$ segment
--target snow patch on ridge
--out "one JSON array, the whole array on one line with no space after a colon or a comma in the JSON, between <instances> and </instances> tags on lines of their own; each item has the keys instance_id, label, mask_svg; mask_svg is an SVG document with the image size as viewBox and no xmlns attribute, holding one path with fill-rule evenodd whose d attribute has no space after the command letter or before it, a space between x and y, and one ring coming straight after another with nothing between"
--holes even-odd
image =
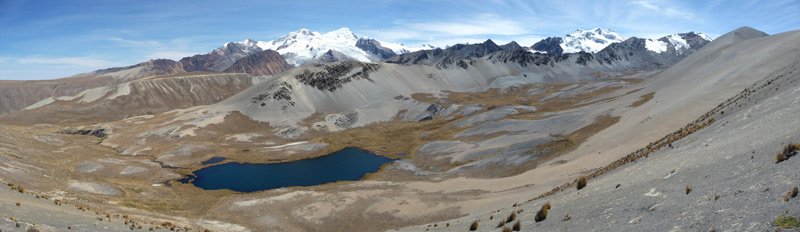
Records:
<instances>
[{"instance_id":1,"label":"snow patch on ridge","mask_svg":"<svg viewBox=\"0 0 800 232\"><path fill-rule=\"evenodd\" d=\"M665 37L669 42L669 43L674 45L676 49L677 50L684 49L688 49L690 48L689 44L679 35L677 34L673 34Z\"/></svg>"},{"instance_id":2,"label":"snow patch on ridge","mask_svg":"<svg viewBox=\"0 0 800 232\"><path fill-rule=\"evenodd\" d=\"M662 41L650 39L646 39L645 44L647 50L657 53L667 52L667 43L666 43Z\"/></svg>"}]
</instances>

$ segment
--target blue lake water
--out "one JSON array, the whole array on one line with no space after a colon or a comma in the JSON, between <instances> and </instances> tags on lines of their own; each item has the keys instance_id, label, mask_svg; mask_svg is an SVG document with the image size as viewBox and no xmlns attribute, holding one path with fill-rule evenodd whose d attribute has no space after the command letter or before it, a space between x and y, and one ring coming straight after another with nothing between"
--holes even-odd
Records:
<instances>
[{"instance_id":1,"label":"blue lake water","mask_svg":"<svg viewBox=\"0 0 800 232\"><path fill-rule=\"evenodd\" d=\"M241 192L249 192L293 186L310 186L339 181L348 181L359 180L369 173L376 172L383 165L394 160L383 156L376 155L364 150L356 148L345 148L345 149L320 157L283 163L267 164L235 163L226 163L207 167L193 172L195 176L180 181L189 183L206 190L228 189Z\"/></svg>"}]
</instances>

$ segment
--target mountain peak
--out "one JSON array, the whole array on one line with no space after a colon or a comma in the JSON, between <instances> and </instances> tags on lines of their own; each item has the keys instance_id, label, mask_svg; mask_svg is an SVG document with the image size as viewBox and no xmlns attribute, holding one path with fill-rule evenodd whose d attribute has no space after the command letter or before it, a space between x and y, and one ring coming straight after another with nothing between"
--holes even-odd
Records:
<instances>
[{"instance_id":1,"label":"mountain peak","mask_svg":"<svg viewBox=\"0 0 800 232\"><path fill-rule=\"evenodd\" d=\"M738 28L726 34L734 34L740 37L749 39L752 38L756 38L760 37L769 36L770 35L766 33L748 26L744 26L739 28Z\"/></svg>"},{"instance_id":2,"label":"mountain peak","mask_svg":"<svg viewBox=\"0 0 800 232\"><path fill-rule=\"evenodd\" d=\"M347 27L342 27L333 31L331 32L344 33L354 33Z\"/></svg>"},{"instance_id":3,"label":"mountain peak","mask_svg":"<svg viewBox=\"0 0 800 232\"><path fill-rule=\"evenodd\" d=\"M322 33L303 28L271 41L261 41L257 42L258 47L264 50L270 49L278 52L285 57L288 63L295 65L300 65L308 61L314 60L334 53L341 56L347 56L355 60L366 62L370 62L378 57L382 58L391 53L405 53L411 51L416 51L424 48L412 48L402 45L384 42L376 40L372 41L362 41L361 47L358 46L359 37L347 27L343 27L338 29L324 33ZM367 42L374 43L375 46L368 46ZM388 51L381 48L387 48L392 51ZM369 49L373 47L376 49Z\"/></svg>"},{"instance_id":4,"label":"mountain peak","mask_svg":"<svg viewBox=\"0 0 800 232\"><path fill-rule=\"evenodd\" d=\"M567 35L563 39L563 43L561 43L561 47L565 53L574 53L582 51L596 53L612 43L624 41L627 38L611 30L600 28L594 28L586 30L579 29L572 33Z\"/></svg>"},{"instance_id":5,"label":"mountain peak","mask_svg":"<svg viewBox=\"0 0 800 232\"><path fill-rule=\"evenodd\" d=\"M325 37L336 40L345 40L349 42L354 42L359 38L350 29L346 27L343 27L336 30L328 32L322 35Z\"/></svg>"},{"instance_id":6,"label":"mountain peak","mask_svg":"<svg viewBox=\"0 0 800 232\"><path fill-rule=\"evenodd\" d=\"M736 29L720 36L713 41L709 46L714 48L718 48L724 46L736 43L740 41L746 40L768 36L768 34L750 27L745 26Z\"/></svg>"},{"instance_id":7,"label":"mountain peak","mask_svg":"<svg viewBox=\"0 0 800 232\"><path fill-rule=\"evenodd\" d=\"M254 45L258 42L257 41L250 39L252 38L248 38L239 43L241 44L250 45Z\"/></svg>"},{"instance_id":8,"label":"mountain peak","mask_svg":"<svg viewBox=\"0 0 800 232\"><path fill-rule=\"evenodd\" d=\"M315 32L310 30L306 28L301 28L296 31L288 34L298 34L311 36L315 34Z\"/></svg>"}]
</instances>

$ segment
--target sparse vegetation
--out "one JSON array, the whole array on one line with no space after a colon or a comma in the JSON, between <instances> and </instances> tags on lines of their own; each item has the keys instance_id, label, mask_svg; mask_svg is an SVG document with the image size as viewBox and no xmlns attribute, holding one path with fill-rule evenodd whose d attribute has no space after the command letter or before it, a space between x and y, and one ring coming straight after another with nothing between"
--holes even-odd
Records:
<instances>
[{"instance_id":1,"label":"sparse vegetation","mask_svg":"<svg viewBox=\"0 0 800 232\"><path fill-rule=\"evenodd\" d=\"M784 161L795 155L796 155L797 151L800 150L800 144L787 144L780 153L776 154L775 157L776 164Z\"/></svg>"},{"instance_id":2,"label":"sparse vegetation","mask_svg":"<svg viewBox=\"0 0 800 232\"><path fill-rule=\"evenodd\" d=\"M587 186L588 178L587 176L583 176L578 179L577 180L576 186L578 190L580 190Z\"/></svg>"},{"instance_id":3,"label":"sparse vegetation","mask_svg":"<svg viewBox=\"0 0 800 232\"><path fill-rule=\"evenodd\" d=\"M639 99L630 105L628 106L631 107L637 107L647 102L653 98L655 93L653 92L640 96L640 99Z\"/></svg>"},{"instance_id":4,"label":"sparse vegetation","mask_svg":"<svg viewBox=\"0 0 800 232\"><path fill-rule=\"evenodd\" d=\"M778 228L787 229L796 228L800 227L800 222L797 218L789 216L784 213L782 213L775 219L774 223Z\"/></svg>"},{"instance_id":5,"label":"sparse vegetation","mask_svg":"<svg viewBox=\"0 0 800 232\"><path fill-rule=\"evenodd\" d=\"M784 201L787 202L791 199L796 197L798 194L798 187L794 187L792 188L784 194Z\"/></svg>"},{"instance_id":6,"label":"sparse vegetation","mask_svg":"<svg viewBox=\"0 0 800 232\"><path fill-rule=\"evenodd\" d=\"M506 224L507 223L513 222L517 218L517 214L516 212L512 212L508 217L506 220Z\"/></svg>"},{"instance_id":7,"label":"sparse vegetation","mask_svg":"<svg viewBox=\"0 0 800 232\"><path fill-rule=\"evenodd\" d=\"M476 220L472 223L471 224L469 228L469 231L476 231L478 229L479 225L479 224L478 220Z\"/></svg>"},{"instance_id":8,"label":"sparse vegetation","mask_svg":"<svg viewBox=\"0 0 800 232\"><path fill-rule=\"evenodd\" d=\"M536 214L534 220L535 218L535 222L539 222L544 221L547 217L548 212L551 207L551 204L548 202L547 204L546 202Z\"/></svg>"}]
</instances>

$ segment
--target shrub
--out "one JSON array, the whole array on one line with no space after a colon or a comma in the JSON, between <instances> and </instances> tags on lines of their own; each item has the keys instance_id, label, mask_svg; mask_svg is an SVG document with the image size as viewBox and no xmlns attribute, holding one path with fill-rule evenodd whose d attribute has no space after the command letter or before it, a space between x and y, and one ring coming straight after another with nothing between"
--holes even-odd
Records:
<instances>
[{"instance_id":1,"label":"shrub","mask_svg":"<svg viewBox=\"0 0 800 232\"><path fill-rule=\"evenodd\" d=\"M775 155L775 159L776 163L779 163L784 161L795 155L798 150L800 150L800 144L789 144L785 146L781 152Z\"/></svg>"},{"instance_id":2,"label":"shrub","mask_svg":"<svg viewBox=\"0 0 800 232\"><path fill-rule=\"evenodd\" d=\"M782 213L775 219L774 223L778 228L787 229L796 228L800 227L800 221L796 218L787 215L783 213Z\"/></svg>"},{"instance_id":3,"label":"shrub","mask_svg":"<svg viewBox=\"0 0 800 232\"><path fill-rule=\"evenodd\" d=\"M774 159L775 159L776 164L784 161L788 159L783 153L778 153L780 154L776 154Z\"/></svg>"},{"instance_id":4,"label":"shrub","mask_svg":"<svg viewBox=\"0 0 800 232\"><path fill-rule=\"evenodd\" d=\"M794 155L794 152L800 150L800 144L789 144L785 146L782 152L784 154L788 157L790 157Z\"/></svg>"},{"instance_id":5,"label":"shrub","mask_svg":"<svg viewBox=\"0 0 800 232\"><path fill-rule=\"evenodd\" d=\"M578 190L580 190L584 188L587 185L588 179L586 176L581 176L577 181L576 185Z\"/></svg>"},{"instance_id":6,"label":"shrub","mask_svg":"<svg viewBox=\"0 0 800 232\"><path fill-rule=\"evenodd\" d=\"M786 192L784 196L784 201L788 202L791 199L797 196L798 194L798 189L797 187L793 187L793 188Z\"/></svg>"},{"instance_id":7,"label":"shrub","mask_svg":"<svg viewBox=\"0 0 800 232\"><path fill-rule=\"evenodd\" d=\"M511 229L507 227L503 227L502 232L511 232L512 230Z\"/></svg>"},{"instance_id":8,"label":"shrub","mask_svg":"<svg viewBox=\"0 0 800 232\"><path fill-rule=\"evenodd\" d=\"M535 218L535 222L540 222L546 219L547 217L548 212L551 207L550 203L545 203L537 213L536 212Z\"/></svg>"},{"instance_id":9,"label":"shrub","mask_svg":"<svg viewBox=\"0 0 800 232\"><path fill-rule=\"evenodd\" d=\"M685 188L685 192L687 195L692 191L692 187L690 185L686 185Z\"/></svg>"},{"instance_id":10,"label":"shrub","mask_svg":"<svg viewBox=\"0 0 800 232\"><path fill-rule=\"evenodd\" d=\"M472 231L476 231L478 229L479 225L479 224L478 220L476 220L470 225L469 230Z\"/></svg>"},{"instance_id":11,"label":"shrub","mask_svg":"<svg viewBox=\"0 0 800 232\"><path fill-rule=\"evenodd\" d=\"M518 221L512 226L512 230L515 231L520 231L521 229L521 225L520 221Z\"/></svg>"},{"instance_id":12,"label":"shrub","mask_svg":"<svg viewBox=\"0 0 800 232\"><path fill-rule=\"evenodd\" d=\"M514 221L515 219L516 221L517 214L516 212L512 212L508 217L506 221L506 223L509 223Z\"/></svg>"}]
</instances>

